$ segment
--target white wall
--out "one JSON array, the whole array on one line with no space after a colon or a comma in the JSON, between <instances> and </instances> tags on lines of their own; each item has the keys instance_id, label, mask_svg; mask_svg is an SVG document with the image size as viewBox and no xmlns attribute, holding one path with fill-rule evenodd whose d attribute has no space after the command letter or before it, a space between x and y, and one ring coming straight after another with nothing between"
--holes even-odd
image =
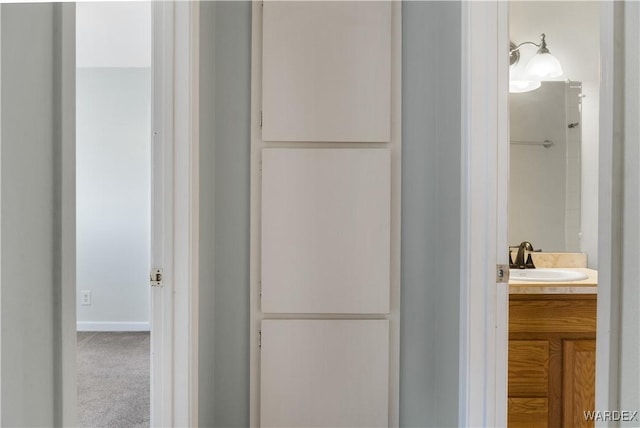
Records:
<instances>
[{"instance_id":1,"label":"white wall","mask_svg":"<svg viewBox=\"0 0 640 428\"><path fill-rule=\"evenodd\" d=\"M78 330L149 330L150 196L150 95L151 82L150 59L150 8L148 2L134 3L79 3L77 9L77 136L77 315ZM86 290L91 292L92 305L82 305L82 293Z\"/></svg>"},{"instance_id":2,"label":"white wall","mask_svg":"<svg viewBox=\"0 0 640 428\"><path fill-rule=\"evenodd\" d=\"M549 50L562 64L564 75L556 80L568 80L581 81L583 85L582 137L582 180L581 217L582 230L581 251L587 253L589 267L597 268L598 198L598 159L600 59L599 54L599 2L563 2L514 1L509 3L510 39L516 44L526 41L539 42L540 34L545 33ZM525 63L537 50L533 46L522 47L521 63Z\"/></svg>"},{"instance_id":3,"label":"white wall","mask_svg":"<svg viewBox=\"0 0 640 428\"><path fill-rule=\"evenodd\" d=\"M77 67L150 67L151 63L151 6L150 2L140 1L131 2L79 2L76 7L77 45Z\"/></svg>"},{"instance_id":4,"label":"white wall","mask_svg":"<svg viewBox=\"0 0 640 428\"><path fill-rule=\"evenodd\" d=\"M77 315L79 329L148 329L149 316L150 198L150 68L79 68L77 72L77 281L78 298ZM81 305L81 293L84 289L92 292L92 306Z\"/></svg>"},{"instance_id":5,"label":"white wall","mask_svg":"<svg viewBox=\"0 0 640 428\"><path fill-rule=\"evenodd\" d=\"M525 241L531 241L535 248L551 252L566 251L565 236L565 216L567 149L567 127L565 95L565 84L561 82L546 82L538 89L531 92L510 94L510 137L512 141L538 141L551 140L554 144L548 148L538 145L520 145L512 143L510 147L509 206L509 225L508 229L509 245L513 246Z\"/></svg>"}]
</instances>

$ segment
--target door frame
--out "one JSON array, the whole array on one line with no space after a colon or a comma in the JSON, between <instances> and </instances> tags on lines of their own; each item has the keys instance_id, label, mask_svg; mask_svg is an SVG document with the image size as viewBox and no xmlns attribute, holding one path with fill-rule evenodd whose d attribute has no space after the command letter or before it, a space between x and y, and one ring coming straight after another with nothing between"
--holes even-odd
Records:
<instances>
[{"instance_id":1,"label":"door frame","mask_svg":"<svg viewBox=\"0 0 640 428\"><path fill-rule=\"evenodd\" d=\"M507 426L507 407L508 288L505 283L496 283L495 264L506 264L507 256L508 110L508 2L463 2L462 7L462 148L461 293L459 408L459 426ZM601 28L600 141L598 255L599 265L597 342L596 355L596 410L616 410L618 401L619 318L621 270L619 265L622 221L619 195L622 188L621 167L621 141L619 120L614 120L614 113L622 108L618 95L622 68L614 41L619 36L622 5L612 2L601 2Z\"/></svg>"},{"instance_id":2,"label":"door frame","mask_svg":"<svg viewBox=\"0 0 640 428\"><path fill-rule=\"evenodd\" d=\"M198 326L199 248L199 2L152 2L152 83L152 223L151 266L163 270L162 287L151 287L151 426L198 426Z\"/></svg>"},{"instance_id":3,"label":"door frame","mask_svg":"<svg viewBox=\"0 0 640 428\"><path fill-rule=\"evenodd\" d=\"M164 286L152 289L151 426L198 426L198 305L199 253L199 2L152 2L153 55L152 112L152 265L164 269ZM63 4L60 9L61 35L61 118L61 161L62 181L60 230L61 244L60 298L57 310L60 336L54 353L59 356L54 375L59 388L55 402L56 414L54 424L74 427L77 423L76 302L75 189L75 4Z\"/></svg>"},{"instance_id":4,"label":"door frame","mask_svg":"<svg viewBox=\"0 0 640 428\"><path fill-rule=\"evenodd\" d=\"M460 313L459 392L458 426L506 426L507 360L507 335L508 284L496 282L496 264L507 264L506 212L508 165L508 12L506 2L491 2L463 2L461 27L462 55L462 94L461 225Z\"/></svg>"},{"instance_id":5,"label":"door frame","mask_svg":"<svg viewBox=\"0 0 640 428\"><path fill-rule=\"evenodd\" d=\"M600 87L599 138L598 253L598 285L596 349L596 389L595 406L597 410L617 410L619 406L620 309L621 303L622 265L622 196L623 190L622 175L623 165L622 148L623 122L621 118L624 108L622 92L624 63L620 60L623 56L621 42L616 46L615 40L623 37L622 15L623 7L622 2L612 2L602 1L600 8L600 54L601 78Z\"/></svg>"}]
</instances>

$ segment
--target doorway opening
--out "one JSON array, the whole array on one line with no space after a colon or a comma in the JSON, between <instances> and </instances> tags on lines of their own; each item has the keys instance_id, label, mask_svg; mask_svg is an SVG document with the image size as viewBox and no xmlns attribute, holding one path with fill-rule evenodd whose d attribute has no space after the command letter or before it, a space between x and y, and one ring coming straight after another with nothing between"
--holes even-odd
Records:
<instances>
[{"instance_id":1,"label":"doorway opening","mask_svg":"<svg viewBox=\"0 0 640 428\"><path fill-rule=\"evenodd\" d=\"M584 2L557 2L553 3L509 2L509 38L512 43L511 52L519 52L520 58L510 66L509 123L509 230L511 278L509 292L508 425L514 427L533 424L537 426L589 426L588 414L595 409L596 326L598 251L598 194L600 78L600 4ZM538 54L542 38L561 65L562 75L535 79L527 63Z\"/></svg>"},{"instance_id":2,"label":"doorway opening","mask_svg":"<svg viewBox=\"0 0 640 428\"><path fill-rule=\"evenodd\" d=\"M151 93L152 79L151 4L147 2L89 2L76 4L76 153L77 317L78 420L79 426L150 426L150 337L151 325L149 276L151 251Z\"/></svg>"}]
</instances>

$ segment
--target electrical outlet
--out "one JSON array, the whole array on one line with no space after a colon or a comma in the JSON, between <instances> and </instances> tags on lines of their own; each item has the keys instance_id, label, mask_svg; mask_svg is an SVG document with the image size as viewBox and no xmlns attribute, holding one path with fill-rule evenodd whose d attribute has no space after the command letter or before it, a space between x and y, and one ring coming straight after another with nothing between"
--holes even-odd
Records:
<instances>
[{"instance_id":1,"label":"electrical outlet","mask_svg":"<svg viewBox=\"0 0 640 428\"><path fill-rule=\"evenodd\" d=\"M81 304L84 305L92 305L91 292L90 290L84 290L82 291L81 292Z\"/></svg>"}]
</instances>

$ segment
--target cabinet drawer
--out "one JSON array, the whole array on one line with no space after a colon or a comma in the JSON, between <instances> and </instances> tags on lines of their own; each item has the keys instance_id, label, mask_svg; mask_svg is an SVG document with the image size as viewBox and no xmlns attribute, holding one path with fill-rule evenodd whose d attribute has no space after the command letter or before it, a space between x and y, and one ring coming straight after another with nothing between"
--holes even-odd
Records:
<instances>
[{"instance_id":1,"label":"cabinet drawer","mask_svg":"<svg viewBox=\"0 0 640 428\"><path fill-rule=\"evenodd\" d=\"M511 300L509 306L509 333L592 333L596 331L596 299L556 300L532 300Z\"/></svg>"},{"instance_id":2,"label":"cabinet drawer","mask_svg":"<svg viewBox=\"0 0 640 428\"><path fill-rule=\"evenodd\" d=\"M508 378L508 393L509 397L519 396L522 397L548 397L549 348L549 344L547 340L509 340L509 347Z\"/></svg>"}]
</instances>

